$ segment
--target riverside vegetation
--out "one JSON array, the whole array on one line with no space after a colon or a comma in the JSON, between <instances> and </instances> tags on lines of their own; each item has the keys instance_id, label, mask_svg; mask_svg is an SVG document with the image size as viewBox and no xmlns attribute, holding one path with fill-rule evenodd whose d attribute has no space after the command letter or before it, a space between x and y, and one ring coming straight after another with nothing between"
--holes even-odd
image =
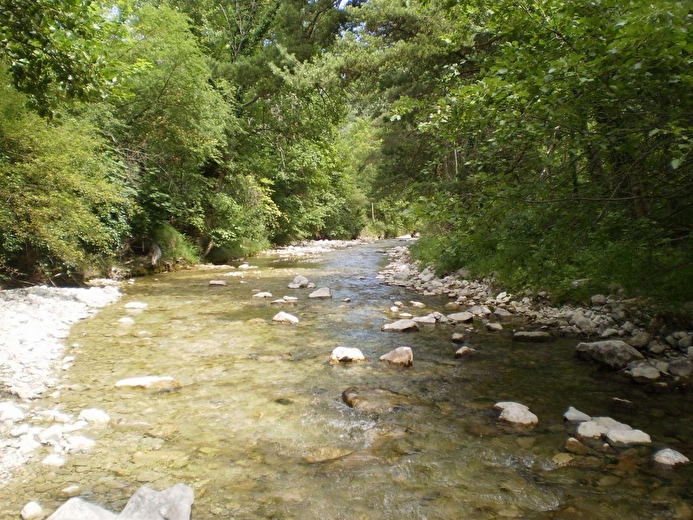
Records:
<instances>
[{"instance_id":1,"label":"riverside vegetation","mask_svg":"<svg viewBox=\"0 0 693 520\"><path fill-rule=\"evenodd\" d=\"M678 1L501 2L362 0L267 0L247 2L168 0L0 0L0 279L4 286L49 281L76 283L123 263L134 274L200 260L222 262L273 245L307 238L349 238L363 233L386 236L406 231L422 232L414 254L442 274L465 267L480 278L491 274L511 291L528 286L563 300L584 300L592 294L621 291L685 313L693 281L692 211L693 45L690 9Z\"/></svg>"}]
</instances>

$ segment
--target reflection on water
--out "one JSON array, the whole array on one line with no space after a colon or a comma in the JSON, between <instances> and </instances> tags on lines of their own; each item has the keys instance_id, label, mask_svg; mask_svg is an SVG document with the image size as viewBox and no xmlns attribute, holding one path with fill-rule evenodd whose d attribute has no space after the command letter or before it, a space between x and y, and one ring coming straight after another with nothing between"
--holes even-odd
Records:
<instances>
[{"instance_id":1,"label":"reflection on water","mask_svg":"<svg viewBox=\"0 0 693 520\"><path fill-rule=\"evenodd\" d=\"M693 451L692 407L685 395L648 395L572 358L575 340L546 344L513 344L506 335L475 334L470 342L477 350L475 357L455 360L451 326L428 327L411 335L381 333L393 300L423 300L428 306L414 315L442 309L445 301L406 293L403 289L379 285L374 277L385 260L378 244L332 252L317 260L254 259L258 269L197 270L138 280L118 303L74 327L69 343L77 343L75 366L64 375L60 397L40 403L45 409L54 405L76 416L83 408L102 408L113 418L108 426L84 431L98 443L89 454L70 455L66 465L57 469L34 464L21 470L16 481L0 491L0 514L16 514L28 500L37 500L51 511L67 498L61 491L71 484L79 484L83 498L118 512L136 489L143 484L159 489L184 481L196 490L195 519L220 518L372 519L383 518L618 518L687 517L693 512L690 468L662 471L648 463L650 449L575 458L570 466L558 467L552 459L563 450L569 434L561 417L570 404L592 415L609 415L650 433L657 446L669 446L690 455ZM533 432L509 432L498 427L490 406L501 399L526 403L541 420ZM117 380L144 375L173 376L182 386L171 391L114 389ZM340 395L350 386L394 402L368 413L345 406ZM333 366L327 363L330 351L338 345L359 347L370 361L356 366ZM285 288L297 273L333 290L333 300L308 300L308 291ZM402 344L414 348L414 367L395 369L376 361L380 355ZM255 290L300 297L296 304L277 306L251 296ZM297 326L273 324L271 318L282 309L301 319ZM636 401L636 409L623 412L608 409L613 396ZM149 303L143 312L126 311L129 300ZM226 287L209 287L211 279L228 281ZM126 314L134 319L134 325L117 323Z\"/></svg>"}]
</instances>

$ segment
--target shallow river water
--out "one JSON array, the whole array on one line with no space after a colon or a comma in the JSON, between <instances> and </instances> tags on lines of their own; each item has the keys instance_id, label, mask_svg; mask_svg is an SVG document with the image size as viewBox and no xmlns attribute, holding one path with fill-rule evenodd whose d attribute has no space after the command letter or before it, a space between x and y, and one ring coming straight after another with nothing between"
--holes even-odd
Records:
<instances>
[{"instance_id":1,"label":"shallow river water","mask_svg":"<svg viewBox=\"0 0 693 520\"><path fill-rule=\"evenodd\" d=\"M381 325L394 319L388 309L398 299L415 315L443 309L446 299L424 297L378 283L374 276L387 261L381 250L394 243L376 243L297 260L273 256L251 260L256 269L199 269L136 280L119 302L74 327L67 343L76 363L62 376L60 396L40 403L75 415L85 408L102 408L112 417L109 425L82 432L98 442L89 453L70 455L65 466L57 469L34 463L18 471L17 479L0 490L0 517L12 518L28 500L38 500L49 512L66 500L61 490L75 483L82 498L118 512L137 488L145 484L158 490L183 481L196 491L193 519L234 518L320 519L576 518L686 518L693 513L692 469L661 470L649 462L652 448L576 458L564 467L553 462L570 435L561 415L571 405L593 416L608 415L650 433L656 447L671 447L689 455L693 449L693 408L687 396L649 394L573 357L575 339L540 345L513 343L508 334L475 333L468 343L478 350L474 357L454 359L453 325L429 326L414 334L381 333ZM498 425L491 405L501 400L521 401L539 416L539 425L530 432L511 431ZM114 388L119 379L147 375L173 376L182 386L174 392ZM396 404L390 408L366 412L346 406L340 396L349 386ZM298 273L334 291L332 300L308 300L308 289L290 290L286 286ZM337 346L360 347L369 362L351 366L330 366L329 353ZM413 347L414 366L403 370L377 361L379 356L402 344ZM279 306L252 297L254 289L299 298L294 306ZM299 317L299 325L273 324L271 319L281 309ZM613 396L635 401L635 409L618 411L609 407ZM124 305L134 300L149 304L143 312L127 311ZM410 309L409 300L426 302L427 309ZM226 286L209 287L212 279L228 281ZM132 325L117 323L123 315L135 319Z\"/></svg>"}]
</instances>

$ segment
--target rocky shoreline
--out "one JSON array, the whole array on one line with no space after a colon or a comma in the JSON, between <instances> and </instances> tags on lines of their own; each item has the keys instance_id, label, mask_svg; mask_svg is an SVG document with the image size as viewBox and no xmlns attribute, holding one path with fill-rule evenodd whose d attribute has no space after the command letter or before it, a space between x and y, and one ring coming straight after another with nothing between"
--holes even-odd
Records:
<instances>
[{"instance_id":1,"label":"rocky shoreline","mask_svg":"<svg viewBox=\"0 0 693 520\"><path fill-rule=\"evenodd\" d=\"M654 390L665 390L693 386L693 331L673 330L656 324L655 319L640 308L638 300L630 300L614 295L593 295L589 307L567 306L555 307L551 305L545 293L515 295L493 289L493 279L469 280L465 269L439 279L430 267L421 268L411 257L408 245L400 245L386 252L391 261L377 277L382 283L400 286L427 296L446 296L451 300L445 307L462 323L480 322L487 330L502 333L510 330L516 341L548 341L556 337L573 337L584 340L578 354L618 370L638 384L643 384ZM392 311L402 317L398 309L393 307ZM588 348L583 345L594 345Z\"/></svg>"}]
</instances>

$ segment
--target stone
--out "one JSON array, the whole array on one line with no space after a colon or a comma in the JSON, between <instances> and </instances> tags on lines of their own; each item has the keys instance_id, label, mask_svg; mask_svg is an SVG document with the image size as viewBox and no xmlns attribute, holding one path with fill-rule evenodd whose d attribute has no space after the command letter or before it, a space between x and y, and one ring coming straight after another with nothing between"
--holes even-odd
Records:
<instances>
[{"instance_id":1,"label":"stone","mask_svg":"<svg viewBox=\"0 0 693 520\"><path fill-rule=\"evenodd\" d=\"M626 341L628 344L637 349L642 349L646 347L651 341L652 337L649 333L645 332L639 332L633 336Z\"/></svg>"},{"instance_id":2,"label":"stone","mask_svg":"<svg viewBox=\"0 0 693 520\"><path fill-rule=\"evenodd\" d=\"M490 322L486 323L486 328L488 331L495 332L499 332L503 330L503 326L499 323L495 322Z\"/></svg>"},{"instance_id":3,"label":"stone","mask_svg":"<svg viewBox=\"0 0 693 520\"><path fill-rule=\"evenodd\" d=\"M691 375L693 372L693 362L686 358L678 358L669 362L668 371L671 374L678 377L685 377Z\"/></svg>"},{"instance_id":4,"label":"stone","mask_svg":"<svg viewBox=\"0 0 693 520\"><path fill-rule=\"evenodd\" d=\"M580 357L594 360L615 369L620 369L626 367L631 361L644 359L643 355L631 346L624 342L619 340L609 340L591 343L579 343L576 348L576 354Z\"/></svg>"},{"instance_id":5,"label":"stone","mask_svg":"<svg viewBox=\"0 0 693 520\"><path fill-rule=\"evenodd\" d=\"M476 305L466 310L468 312L475 316L485 316L491 314L491 312L489 308L483 305Z\"/></svg>"},{"instance_id":6,"label":"stone","mask_svg":"<svg viewBox=\"0 0 693 520\"><path fill-rule=\"evenodd\" d=\"M227 285L226 281L222 280L210 280L208 285L211 286L225 286Z\"/></svg>"},{"instance_id":7,"label":"stone","mask_svg":"<svg viewBox=\"0 0 693 520\"><path fill-rule=\"evenodd\" d=\"M454 313L447 316L450 321L454 323L466 323L474 320L474 315L469 312L464 311L466 312Z\"/></svg>"},{"instance_id":8,"label":"stone","mask_svg":"<svg viewBox=\"0 0 693 520\"><path fill-rule=\"evenodd\" d=\"M514 315L510 312L505 309L499 307L494 310L493 314L496 316L499 321L503 322L507 322L512 321Z\"/></svg>"},{"instance_id":9,"label":"stone","mask_svg":"<svg viewBox=\"0 0 693 520\"><path fill-rule=\"evenodd\" d=\"M190 520L192 505L194 501L194 491L185 484L180 483L159 492L145 486L138 489L128 502L118 517L119 520Z\"/></svg>"},{"instance_id":10,"label":"stone","mask_svg":"<svg viewBox=\"0 0 693 520\"><path fill-rule=\"evenodd\" d=\"M451 340L454 343L463 343L466 339L465 335L462 333L453 333Z\"/></svg>"},{"instance_id":11,"label":"stone","mask_svg":"<svg viewBox=\"0 0 693 520\"><path fill-rule=\"evenodd\" d=\"M382 331L391 332L400 332L419 331L419 325L414 321L410 319L402 319L395 322L383 325L381 329Z\"/></svg>"},{"instance_id":12,"label":"stone","mask_svg":"<svg viewBox=\"0 0 693 520\"><path fill-rule=\"evenodd\" d=\"M402 346L404 347L399 347L383 355L379 359L382 361L386 361L391 364L406 367L412 366L413 362L413 352L410 347Z\"/></svg>"},{"instance_id":13,"label":"stone","mask_svg":"<svg viewBox=\"0 0 693 520\"><path fill-rule=\"evenodd\" d=\"M277 323L298 324L300 320L296 317L288 313L282 311L278 313L274 316L272 321Z\"/></svg>"},{"instance_id":14,"label":"stone","mask_svg":"<svg viewBox=\"0 0 693 520\"><path fill-rule=\"evenodd\" d=\"M136 302L130 302L126 304L125 304L124 308L126 309L133 310L142 310L147 308L149 304L142 302L138 302L134 301Z\"/></svg>"},{"instance_id":15,"label":"stone","mask_svg":"<svg viewBox=\"0 0 693 520\"><path fill-rule=\"evenodd\" d=\"M0 422L10 421L11 422L18 422L24 420L25 415L23 411L11 402L7 401L8 402L0 402Z\"/></svg>"},{"instance_id":16,"label":"stone","mask_svg":"<svg viewBox=\"0 0 693 520\"><path fill-rule=\"evenodd\" d=\"M72 436L67 439L66 451L70 453L81 452L85 452L90 450L95 445L95 441L86 437L80 436Z\"/></svg>"},{"instance_id":17,"label":"stone","mask_svg":"<svg viewBox=\"0 0 693 520\"><path fill-rule=\"evenodd\" d=\"M537 343L548 342L552 340L552 337L550 333L543 331L519 331L513 334L513 340L519 342L526 342Z\"/></svg>"},{"instance_id":18,"label":"stone","mask_svg":"<svg viewBox=\"0 0 693 520\"><path fill-rule=\"evenodd\" d=\"M135 323L135 321L133 318L129 317L125 316L127 317L121 317L117 322L123 325L131 325Z\"/></svg>"},{"instance_id":19,"label":"stone","mask_svg":"<svg viewBox=\"0 0 693 520\"><path fill-rule=\"evenodd\" d=\"M591 302L592 306L600 307L605 305L607 303L607 299L606 296L599 294L591 296Z\"/></svg>"},{"instance_id":20,"label":"stone","mask_svg":"<svg viewBox=\"0 0 693 520\"><path fill-rule=\"evenodd\" d=\"M332 351L330 358L330 363L349 363L365 361L366 359L362 352L358 348L338 347Z\"/></svg>"},{"instance_id":21,"label":"stone","mask_svg":"<svg viewBox=\"0 0 693 520\"><path fill-rule=\"evenodd\" d=\"M468 356L473 354L477 351L475 349L465 346L463 346L455 352L455 358L460 358Z\"/></svg>"},{"instance_id":22,"label":"stone","mask_svg":"<svg viewBox=\"0 0 693 520\"><path fill-rule=\"evenodd\" d=\"M58 454L54 453L46 457L41 461L44 465L56 467L60 467L64 465L66 461L63 457Z\"/></svg>"},{"instance_id":23,"label":"stone","mask_svg":"<svg viewBox=\"0 0 693 520\"><path fill-rule=\"evenodd\" d=\"M571 454L567 453L559 453L552 458L552 460L558 467L567 465L572 461L574 457Z\"/></svg>"},{"instance_id":24,"label":"stone","mask_svg":"<svg viewBox=\"0 0 693 520\"><path fill-rule=\"evenodd\" d=\"M89 503L77 497L70 499L57 509L47 520L115 520L118 516L98 506Z\"/></svg>"},{"instance_id":25,"label":"stone","mask_svg":"<svg viewBox=\"0 0 693 520\"><path fill-rule=\"evenodd\" d=\"M502 411L499 417L500 420L516 425L527 427L534 427L538 422L538 417L530 411L526 405L514 402L497 402L493 407Z\"/></svg>"},{"instance_id":26,"label":"stone","mask_svg":"<svg viewBox=\"0 0 693 520\"><path fill-rule=\"evenodd\" d=\"M328 287L323 287L314 291L309 294L309 298L314 299L328 299L332 298L332 290Z\"/></svg>"},{"instance_id":27,"label":"stone","mask_svg":"<svg viewBox=\"0 0 693 520\"><path fill-rule=\"evenodd\" d=\"M585 317L584 312L580 309L573 314L568 322L572 325L574 325L583 332L592 332L593 328L591 321Z\"/></svg>"},{"instance_id":28,"label":"stone","mask_svg":"<svg viewBox=\"0 0 693 520\"><path fill-rule=\"evenodd\" d=\"M609 429L622 430L632 430L632 427L627 424L618 421L610 417L593 417L592 421Z\"/></svg>"},{"instance_id":29,"label":"stone","mask_svg":"<svg viewBox=\"0 0 693 520\"><path fill-rule=\"evenodd\" d=\"M118 388L139 388L148 389L152 388L161 389L168 389L179 388L180 384L171 376L144 376L142 377L129 378L118 381L115 385Z\"/></svg>"},{"instance_id":30,"label":"stone","mask_svg":"<svg viewBox=\"0 0 693 520\"><path fill-rule=\"evenodd\" d=\"M618 329L612 328L607 328L601 333L600 337L604 339L611 338L609 337L617 336L619 333Z\"/></svg>"},{"instance_id":31,"label":"stone","mask_svg":"<svg viewBox=\"0 0 693 520\"><path fill-rule=\"evenodd\" d=\"M645 384L655 381L662 375L659 370L648 362L639 362L629 365L631 376L635 382Z\"/></svg>"},{"instance_id":32,"label":"stone","mask_svg":"<svg viewBox=\"0 0 693 520\"><path fill-rule=\"evenodd\" d=\"M606 426L594 421L586 421L580 423L578 427L576 432L578 439L597 439L608 432L609 428Z\"/></svg>"},{"instance_id":33,"label":"stone","mask_svg":"<svg viewBox=\"0 0 693 520\"><path fill-rule=\"evenodd\" d=\"M612 447L619 448L637 445L651 444L651 439L649 435L643 431L634 429L630 430L616 429L609 429L605 436L607 441Z\"/></svg>"},{"instance_id":34,"label":"stone","mask_svg":"<svg viewBox=\"0 0 693 520\"><path fill-rule=\"evenodd\" d=\"M688 458L682 454L676 451L669 448L665 448L656 452L654 455L654 459L657 463L662 464L668 466L673 466L681 464L686 464L690 462Z\"/></svg>"},{"instance_id":35,"label":"stone","mask_svg":"<svg viewBox=\"0 0 693 520\"><path fill-rule=\"evenodd\" d=\"M264 291L263 291L255 293L252 297L254 298L261 299L268 299L273 297L272 293Z\"/></svg>"},{"instance_id":36,"label":"stone","mask_svg":"<svg viewBox=\"0 0 693 520\"><path fill-rule=\"evenodd\" d=\"M27 520L41 519L45 517L46 513L44 512L42 507L37 502L31 501L25 505L21 511L21 515L22 519Z\"/></svg>"},{"instance_id":37,"label":"stone","mask_svg":"<svg viewBox=\"0 0 693 520\"><path fill-rule=\"evenodd\" d=\"M593 451L589 447L584 445L577 439L571 436L566 442L565 447L566 451L578 455L585 455Z\"/></svg>"},{"instance_id":38,"label":"stone","mask_svg":"<svg viewBox=\"0 0 693 520\"><path fill-rule=\"evenodd\" d=\"M423 303L418 301L410 301L409 304L416 308L424 308L427 306Z\"/></svg>"},{"instance_id":39,"label":"stone","mask_svg":"<svg viewBox=\"0 0 693 520\"><path fill-rule=\"evenodd\" d=\"M301 275L297 275L289 285L288 287L292 289L304 288L308 286L309 285L309 281L306 277Z\"/></svg>"},{"instance_id":40,"label":"stone","mask_svg":"<svg viewBox=\"0 0 693 520\"><path fill-rule=\"evenodd\" d=\"M365 388L349 387L342 394L342 398L345 404L350 407L366 413L387 413L401 407L416 403L416 401L399 393L382 388L364 387Z\"/></svg>"},{"instance_id":41,"label":"stone","mask_svg":"<svg viewBox=\"0 0 693 520\"><path fill-rule=\"evenodd\" d=\"M582 412L571 406L570 406L563 416L564 417L564 421L569 422L576 423L580 422L591 421L592 417Z\"/></svg>"},{"instance_id":42,"label":"stone","mask_svg":"<svg viewBox=\"0 0 693 520\"><path fill-rule=\"evenodd\" d=\"M98 409L92 408L90 409L83 409L78 418L78 419L87 421L89 423L106 424L110 421L110 417L105 411Z\"/></svg>"},{"instance_id":43,"label":"stone","mask_svg":"<svg viewBox=\"0 0 693 520\"><path fill-rule=\"evenodd\" d=\"M419 324L428 325L435 325L438 321L434 315L432 314L428 314L430 315L419 317L414 317L413 320L414 321Z\"/></svg>"}]
</instances>

